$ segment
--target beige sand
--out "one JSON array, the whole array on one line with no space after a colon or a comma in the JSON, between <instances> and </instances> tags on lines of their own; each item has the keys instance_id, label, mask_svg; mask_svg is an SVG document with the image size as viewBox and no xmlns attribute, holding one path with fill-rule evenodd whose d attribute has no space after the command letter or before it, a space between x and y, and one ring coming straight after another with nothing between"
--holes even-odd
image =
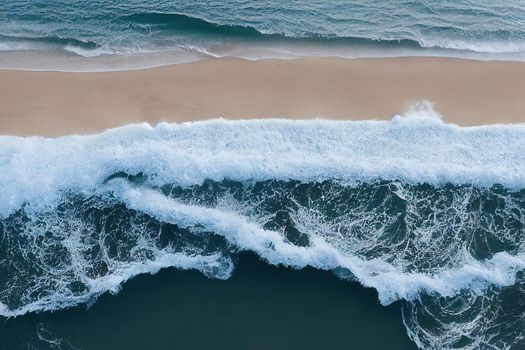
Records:
<instances>
[{"instance_id":1,"label":"beige sand","mask_svg":"<svg viewBox=\"0 0 525 350\"><path fill-rule=\"evenodd\" d=\"M525 62L486 62L441 58L400 58L351 60L335 58L314 58L290 60L267 60L252 62L239 59L215 59L151 69L118 72L88 73L35 72L0 70L0 134L52 136L66 134L90 133L133 122L184 121L218 117L233 118L262 118L267 117L349 119L384 119L403 111L409 103L424 99L435 102L435 109L443 115L445 120L463 125L495 123L525 122Z\"/></svg>"}]
</instances>

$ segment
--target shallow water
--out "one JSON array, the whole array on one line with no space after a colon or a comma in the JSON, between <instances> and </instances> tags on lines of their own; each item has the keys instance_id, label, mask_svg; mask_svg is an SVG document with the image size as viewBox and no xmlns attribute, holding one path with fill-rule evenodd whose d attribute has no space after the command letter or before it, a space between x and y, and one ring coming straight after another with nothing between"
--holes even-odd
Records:
<instances>
[{"instance_id":1,"label":"shallow water","mask_svg":"<svg viewBox=\"0 0 525 350\"><path fill-rule=\"evenodd\" d=\"M253 59L273 57L322 56L361 57L396 56L447 56L485 59L525 60L525 7L521 1L462 1L446 2L433 0L409 1L322 1L314 4L308 1L283 2L279 1L251 2L235 0L198 2L176 1L128 1L124 3L108 3L104 1L3 1L0 5L0 67L77 70L88 69L114 69L182 62L210 57L231 56ZM20 55L22 51L31 55Z\"/></svg>"}]
</instances>

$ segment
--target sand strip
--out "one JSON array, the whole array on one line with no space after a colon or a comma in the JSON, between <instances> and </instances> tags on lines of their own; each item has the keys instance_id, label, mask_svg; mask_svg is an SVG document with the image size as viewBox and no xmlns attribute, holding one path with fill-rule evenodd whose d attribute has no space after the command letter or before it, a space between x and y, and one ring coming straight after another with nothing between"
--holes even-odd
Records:
<instances>
[{"instance_id":1,"label":"sand strip","mask_svg":"<svg viewBox=\"0 0 525 350\"><path fill-rule=\"evenodd\" d=\"M442 58L389 58L367 59L309 58L305 59L248 61L230 58L222 58L142 70L92 73L70 73L0 70L0 134L53 136L68 134L91 133L125 124L146 121L153 124L160 121L171 121L175 122L223 117L228 118L262 118L266 117L348 119L386 119L405 110L407 104L420 100L429 100L435 102L435 109L443 115L445 120L462 125L525 122L525 62L487 62Z\"/></svg>"}]
</instances>

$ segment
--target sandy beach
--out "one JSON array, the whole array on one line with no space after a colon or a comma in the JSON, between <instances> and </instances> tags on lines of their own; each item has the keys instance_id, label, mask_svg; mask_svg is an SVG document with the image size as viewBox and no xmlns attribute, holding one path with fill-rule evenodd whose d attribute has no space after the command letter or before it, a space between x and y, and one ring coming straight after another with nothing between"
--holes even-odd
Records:
<instances>
[{"instance_id":1,"label":"sandy beach","mask_svg":"<svg viewBox=\"0 0 525 350\"><path fill-rule=\"evenodd\" d=\"M214 59L149 69L124 71L89 73L47 72L0 70L0 134L50 136L91 133L126 124L145 121L154 124L161 121L178 122L222 117L230 119L264 118L268 117L346 119L386 119L405 110L409 104L422 100L431 101L446 121L464 125L525 122L525 62L478 61L444 58L411 58L366 59L316 58L286 60L278 59L253 61L231 58Z\"/></svg>"}]
</instances>

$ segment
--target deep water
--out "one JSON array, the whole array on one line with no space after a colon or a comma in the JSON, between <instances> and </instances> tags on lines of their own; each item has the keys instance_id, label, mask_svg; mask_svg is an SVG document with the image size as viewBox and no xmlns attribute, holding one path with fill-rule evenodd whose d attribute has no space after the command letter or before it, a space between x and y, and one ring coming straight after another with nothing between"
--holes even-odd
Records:
<instances>
[{"instance_id":1,"label":"deep water","mask_svg":"<svg viewBox=\"0 0 525 350\"><path fill-rule=\"evenodd\" d=\"M0 336L4 349L175 349L361 349L408 350L416 348L407 336L399 315L399 302L387 307L379 306L375 291L337 280L328 273L310 269L295 271L281 267L277 268L261 262L252 254L241 254L235 271L230 279L223 281L208 279L194 271L165 270L154 276L139 277L127 283L122 292L116 296L104 295L89 309L82 307L51 313L32 314L0 322Z\"/></svg>"}]
</instances>

